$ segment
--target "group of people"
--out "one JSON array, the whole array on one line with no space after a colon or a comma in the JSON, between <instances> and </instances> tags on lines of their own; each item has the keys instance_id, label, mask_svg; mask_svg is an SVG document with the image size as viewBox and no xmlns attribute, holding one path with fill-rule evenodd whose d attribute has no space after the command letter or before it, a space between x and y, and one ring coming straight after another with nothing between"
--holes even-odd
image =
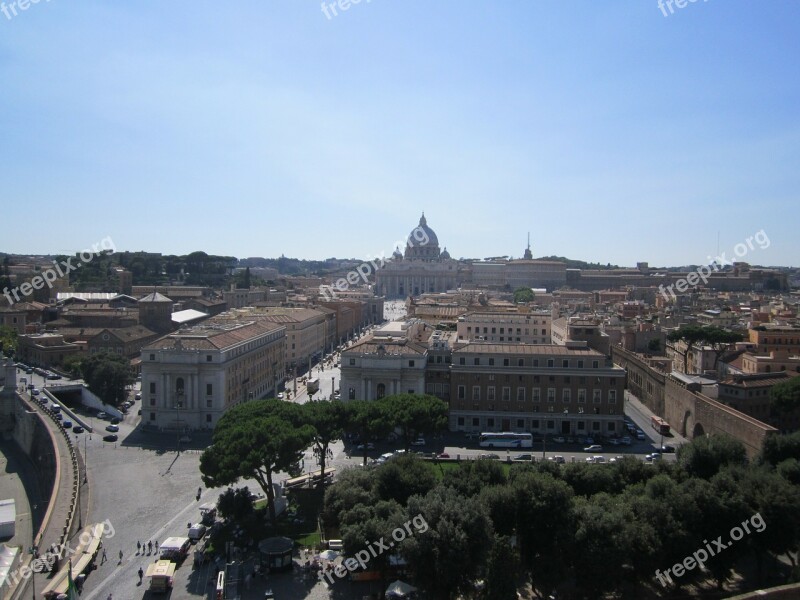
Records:
<instances>
[{"instance_id":1,"label":"group of people","mask_svg":"<svg viewBox=\"0 0 800 600\"><path fill-rule=\"evenodd\" d=\"M146 544L139 541L137 541L137 551L136 555L144 554L146 547L147 551L148 556L153 553L153 548L154 546L152 541L148 541ZM155 543L155 552L158 553L158 540ZM120 551L120 560L122 560L122 551Z\"/></svg>"}]
</instances>

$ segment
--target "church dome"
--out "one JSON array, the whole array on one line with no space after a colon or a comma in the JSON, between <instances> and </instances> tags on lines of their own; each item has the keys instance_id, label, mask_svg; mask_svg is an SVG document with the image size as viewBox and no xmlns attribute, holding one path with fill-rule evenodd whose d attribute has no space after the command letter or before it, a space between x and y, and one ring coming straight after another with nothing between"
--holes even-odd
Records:
<instances>
[{"instance_id":1,"label":"church dome","mask_svg":"<svg viewBox=\"0 0 800 600\"><path fill-rule=\"evenodd\" d=\"M408 237L408 245L417 247L422 246L434 246L438 247L438 238L434 231L428 226L423 212L419 222L419 225L412 230Z\"/></svg>"},{"instance_id":2,"label":"church dome","mask_svg":"<svg viewBox=\"0 0 800 600\"><path fill-rule=\"evenodd\" d=\"M440 255L440 258L443 259L451 259L451 257L449 253L445 246L445 248Z\"/></svg>"},{"instance_id":3,"label":"church dome","mask_svg":"<svg viewBox=\"0 0 800 600\"><path fill-rule=\"evenodd\" d=\"M395 260L402 260L403 256L398 246L393 253L392 258Z\"/></svg>"}]
</instances>

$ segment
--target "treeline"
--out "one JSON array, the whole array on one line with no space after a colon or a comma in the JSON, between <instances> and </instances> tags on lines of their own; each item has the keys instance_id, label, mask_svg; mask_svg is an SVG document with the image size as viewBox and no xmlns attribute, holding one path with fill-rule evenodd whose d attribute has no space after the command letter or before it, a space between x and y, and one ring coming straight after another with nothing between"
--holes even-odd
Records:
<instances>
[{"instance_id":1,"label":"treeline","mask_svg":"<svg viewBox=\"0 0 800 600\"><path fill-rule=\"evenodd\" d=\"M771 438L760 463L748 464L742 444L730 438L706 435L681 449L676 463L647 464L631 456L609 465L539 463L507 466L491 460L468 461L449 469L408 456L391 460L379 468L345 470L326 493L323 517L327 526L339 529L347 556L352 556L420 514L428 526L394 546L419 583L433 598L450 599L475 589L476 580L484 581L483 598L516 600L517 590L529 584L541 599L557 592L557 598L601 598L624 591L628 597L681 594L688 585L722 589L743 561L754 566L756 574L748 586L798 579L796 556L800 539L800 435ZM701 548L708 555L703 568L675 567L698 555ZM369 566L387 573L389 554L373 558ZM779 557L787 562L780 574ZM714 541L726 544L723 551Z\"/></svg>"}]
</instances>

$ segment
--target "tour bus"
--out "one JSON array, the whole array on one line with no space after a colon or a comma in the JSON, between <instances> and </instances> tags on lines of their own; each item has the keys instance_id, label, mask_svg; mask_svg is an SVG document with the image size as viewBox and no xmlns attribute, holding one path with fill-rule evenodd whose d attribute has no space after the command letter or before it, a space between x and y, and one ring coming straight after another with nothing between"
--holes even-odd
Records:
<instances>
[{"instance_id":1,"label":"tour bus","mask_svg":"<svg viewBox=\"0 0 800 600\"><path fill-rule=\"evenodd\" d=\"M668 423L660 417L656 416L652 416L651 420L651 424L654 430L663 435L668 435L670 431L670 427Z\"/></svg>"},{"instance_id":2,"label":"tour bus","mask_svg":"<svg viewBox=\"0 0 800 600\"><path fill-rule=\"evenodd\" d=\"M481 434L479 445L484 448L532 448L532 433L494 432L485 432Z\"/></svg>"}]
</instances>

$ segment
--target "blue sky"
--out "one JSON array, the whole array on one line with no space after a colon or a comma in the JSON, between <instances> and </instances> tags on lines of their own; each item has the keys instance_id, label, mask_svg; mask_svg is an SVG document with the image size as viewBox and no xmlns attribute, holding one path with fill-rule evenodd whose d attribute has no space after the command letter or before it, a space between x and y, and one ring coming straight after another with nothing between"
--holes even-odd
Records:
<instances>
[{"instance_id":1,"label":"blue sky","mask_svg":"<svg viewBox=\"0 0 800 600\"><path fill-rule=\"evenodd\" d=\"M223 3L171 1L111 2L44 0L0 18L0 190L3 220L0 251L23 253L74 252L110 236L118 249L186 253L196 250L238 256L363 257L386 253L416 225L421 211L454 257L521 256L530 230L534 256L554 255L605 263L697 264L763 230L771 242L742 258L756 264L800 265L800 201L800 3L791 1L715 0L692 2L665 17L655 0L535 1L364 0L328 19L317 1L271 0Z\"/></svg>"}]
</instances>

